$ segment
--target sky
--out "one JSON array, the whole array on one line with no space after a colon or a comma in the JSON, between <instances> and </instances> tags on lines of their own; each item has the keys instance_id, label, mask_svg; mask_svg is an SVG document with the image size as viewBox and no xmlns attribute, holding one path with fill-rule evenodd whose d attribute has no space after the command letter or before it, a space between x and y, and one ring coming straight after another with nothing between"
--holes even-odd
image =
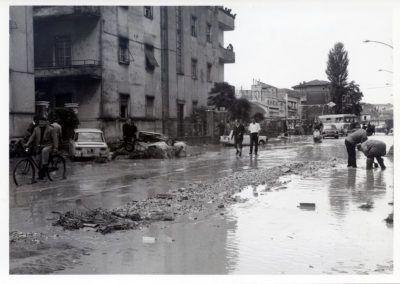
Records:
<instances>
[{"instance_id":1,"label":"sky","mask_svg":"<svg viewBox=\"0 0 400 284\"><path fill-rule=\"evenodd\" d=\"M236 58L235 64L225 64L225 80L237 88L250 89L253 78L280 88L289 88L303 81L320 80L327 80L326 71L328 53L336 42L342 42L348 52L349 63L348 68L348 81L354 81L359 84L364 96L363 101L371 103L393 103L393 73L377 70L384 69L393 72L393 49L384 45L375 43L363 43L366 39L384 42L393 45L393 8L389 2L376 1L296 1L280 0L282 1L243 2L236 1L227 7L237 14L235 21L235 30L224 32L224 45L233 44Z\"/></svg>"}]
</instances>

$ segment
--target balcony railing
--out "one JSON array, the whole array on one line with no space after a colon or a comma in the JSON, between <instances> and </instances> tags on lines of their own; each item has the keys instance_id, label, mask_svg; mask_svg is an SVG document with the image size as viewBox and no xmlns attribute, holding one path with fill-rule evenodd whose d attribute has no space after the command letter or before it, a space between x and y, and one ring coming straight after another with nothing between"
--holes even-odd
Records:
<instances>
[{"instance_id":1,"label":"balcony railing","mask_svg":"<svg viewBox=\"0 0 400 284\"><path fill-rule=\"evenodd\" d=\"M39 78L46 79L44 78L67 77L87 77L93 79L101 79L101 62L97 60L87 59L81 60L73 60L67 61L63 64L57 64L53 61L48 62L44 61L35 63L35 78Z\"/></svg>"},{"instance_id":2,"label":"balcony railing","mask_svg":"<svg viewBox=\"0 0 400 284\"><path fill-rule=\"evenodd\" d=\"M233 50L233 48L224 48L220 46L219 49L219 61L222 63L235 63L235 54Z\"/></svg>"},{"instance_id":3,"label":"balcony railing","mask_svg":"<svg viewBox=\"0 0 400 284\"><path fill-rule=\"evenodd\" d=\"M100 6L33 6L33 14L34 18L38 19L51 17L68 16L74 16L76 17L85 16L100 17Z\"/></svg>"},{"instance_id":4,"label":"balcony railing","mask_svg":"<svg viewBox=\"0 0 400 284\"><path fill-rule=\"evenodd\" d=\"M230 31L234 30L234 27L235 15L232 15L228 9L224 8L219 8L218 11L218 20L220 29L226 31Z\"/></svg>"}]
</instances>

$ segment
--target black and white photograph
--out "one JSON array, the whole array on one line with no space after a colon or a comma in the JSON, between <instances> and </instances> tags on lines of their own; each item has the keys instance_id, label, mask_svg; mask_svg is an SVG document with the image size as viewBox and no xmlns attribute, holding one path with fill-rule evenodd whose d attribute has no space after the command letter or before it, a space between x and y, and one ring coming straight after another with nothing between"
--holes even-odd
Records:
<instances>
[{"instance_id":1,"label":"black and white photograph","mask_svg":"<svg viewBox=\"0 0 400 284\"><path fill-rule=\"evenodd\" d=\"M1 5L3 26L2 97L3 116L2 131L2 208L4 273L10 282L27 275L46 275L43 281L58 281L70 275L86 276L117 275L150 277L135 282L184 283L188 281L218 283L326 283L399 283L399 263L395 251L399 249L394 213L398 204L399 183L396 179L394 145L398 127L394 120L399 107L400 3L394 0L342 1L293 0L176 2L114 1L71 1L9 1ZM173 281L168 276L184 276Z\"/></svg>"}]
</instances>

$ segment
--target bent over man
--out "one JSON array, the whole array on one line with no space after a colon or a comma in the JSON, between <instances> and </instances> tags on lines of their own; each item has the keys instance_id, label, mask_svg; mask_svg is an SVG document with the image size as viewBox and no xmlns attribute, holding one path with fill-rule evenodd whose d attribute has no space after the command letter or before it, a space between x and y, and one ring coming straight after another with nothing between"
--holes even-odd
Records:
<instances>
[{"instance_id":1,"label":"bent over man","mask_svg":"<svg viewBox=\"0 0 400 284\"><path fill-rule=\"evenodd\" d=\"M386 155L386 145L384 142L376 140L369 140L364 142L360 145L357 145L357 150L362 151L367 158L366 164L366 168L368 169L372 169L375 157L382 170L386 169L382 156Z\"/></svg>"}]
</instances>

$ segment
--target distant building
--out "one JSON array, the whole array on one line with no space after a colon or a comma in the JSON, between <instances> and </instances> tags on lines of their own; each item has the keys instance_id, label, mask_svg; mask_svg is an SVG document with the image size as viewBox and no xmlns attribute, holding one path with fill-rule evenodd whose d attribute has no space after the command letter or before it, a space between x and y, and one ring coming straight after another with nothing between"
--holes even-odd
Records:
<instances>
[{"instance_id":1,"label":"distant building","mask_svg":"<svg viewBox=\"0 0 400 284\"><path fill-rule=\"evenodd\" d=\"M387 122L391 120L393 121L393 109L394 111L393 105L389 103L387 104L372 104L364 103L366 104L362 104L363 109L360 115L360 121L363 122L367 123L369 122L374 125L378 127L386 127Z\"/></svg>"},{"instance_id":2,"label":"distant building","mask_svg":"<svg viewBox=\"0 0 400 284\"><path fill-rule=\"evenodd\" d=\"M266 110L265 117L268 118L301 119L301 100L303 96L303 93L287 89L280 89L271 85L266 84L260 81L255 81L250 90L237 90L237 97L243 97L247 99L251 102L256 103L261 107Z\"/></svg>"},{"instance_id":3,"label":"distant building","mask_svg":"<svg viewBox=\"0 0 400 284\"><path fill-rule=\"evenodd\" d=\"M303 104L310 105L328 104L331 101L330 90L329 91L330 82L321 80L313 80L308 82L304 82L292 87L295 90L301 92L306 96L306 100Z\"/></svg>"},{"instance_id":4,"label":"distant building","mask_svg":"<svg viewBox=\"0 0 400 284\"><path fill-rule=\"evenodd\" d=\"M29 121L35 111L34 107L36 101L36 112L44 113L61 108L71 108L77 112L81 127L93 127L102 129L109 141L121 138L122 125L127 118L132 118L140 130L158 131L173 136L191 135L190 117L193 109L206 105L208 94L214 82L224 82L224 64L236 62L232 45L224 47L224 32L234 30L234 17L229 10L214 6L76 6L33 6L29 7L12 7L10 13L14 21L20 21L17 32L9 31L14 35L10 40L10 65L29 61L24 58L30 53L23 50L27 47L33 52L34 46L34 66L19 66L18 72L25 72L31 83L27 86L20 83L10 84L21 88L10 92L10 96L14 100L10 106L11 129L17 129ZM25 91L25 101L17 100L16 93ZM13 16L15 10L22 9L28 12ZM17 111L20 117L26 113L26 119L22 120L16 116ZM24 40L20 34L26 34ZM31 29L24 31L25 26Z\"/></svg>"}]
</instances>

